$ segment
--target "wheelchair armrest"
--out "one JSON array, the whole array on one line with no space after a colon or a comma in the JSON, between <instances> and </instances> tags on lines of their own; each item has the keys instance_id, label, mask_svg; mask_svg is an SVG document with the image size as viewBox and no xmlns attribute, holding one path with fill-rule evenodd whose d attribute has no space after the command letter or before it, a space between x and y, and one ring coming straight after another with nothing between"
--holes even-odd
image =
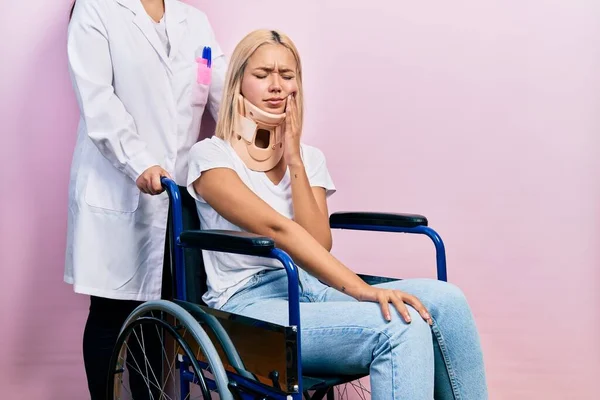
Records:
<instances>
[{"instance_id":1,"label":"wheelchair armrest","mask_svg":"<svg viewBox=\"0 0 600 400\"><path fill-rule=\"evenodd\" d=\"M192 247L205 250L259 256L269 256L275 247L274 239L246 232L219 230L190 230L188 231L183 231L179 237L179 243L185 247Z\"/></svg>"},{"instance_id":2,"label":"wheelchair armrest","mask_svg":"<svg viewBox=\"0 0 600 400\"><path fill-rule=\"evenodd\" d=\"M446 263L445 246L439 234L429 227L427 218L421 215L415 214L383 213L371 212L337 212L331 214L329 218L331 229L340 229L366 231L393 232L419 234L423 234L429 237L433 241L436 251L437 272L439 280L447 281Z\"/></svg>"},{"instance_id":3,"label":"wheelchair armrest","mask_svg":"<svg viewBox=\"0 0 600 400\"><path fill-rule=\"evenodd\" d=\"M183 247L189 247L198 248L204 250L267 257L280 261L285 269L288 277L288 292L289 322L290 326L296 326L300 330L300 308L299 281L298 268L288 254L281 250L276 248L274 240L270 238L246 232L219 230L188 230L181 233L178 239L178 244Z\"/></svg>"},{"instance_id":4,"label":"wheelchair armrest","mask_svg":"<svg viewBox=\"0 0 600 400\"><path fill-rule=\"evenodd\" d=\"M428 226L428 219L424 216L415 214L393 213L363 212L337 212L330 215L330 228L349 228L349 226L360 226L366 229L370 226L375 227L414 228L421 226Z\"/></svg>"}]
</instances>

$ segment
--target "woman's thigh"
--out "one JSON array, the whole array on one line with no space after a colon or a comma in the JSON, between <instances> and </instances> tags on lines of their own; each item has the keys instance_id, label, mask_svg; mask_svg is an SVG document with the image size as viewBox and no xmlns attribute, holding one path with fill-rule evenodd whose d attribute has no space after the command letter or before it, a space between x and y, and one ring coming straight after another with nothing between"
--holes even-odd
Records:
<instances>
[{"instance_id":1,"label":"woman's thigh","mask_svg":"<svg viewBox=\"0 0 600 400\"><path fill-rule=\"evenodd\" d=\"M301 324L301 337L303 368L310 373L330 373L351 374L368 373L373 357L379 352L394 348L401 343L403 357L407 360L424 358L423 348L432 346L431 331L426 322L419 318L416 310L410 309L413 323L407 324L398 315L389 322L384 320L378 304L369 302L329 301L327 302L304 302L300 304ZM258 302L245 307L237 313L250 317L282 325L288 325L288 301L279 299Z\"/></svg>"},{"instance_id":2,"label":"woman's thigh","mask_svg":"<svg viewBox=\"0 0 600 400\"><path fill-rule=\"evenodd\" d=\"M437 317L442 317L450 311L470 314L466 299L462 291L453 284L442 281L431 279L407 279L394 281L376 285L376 287L399 290L412 295L419 299L432 315L434 319ZM321 296L321 300L326 302L357 301L353 298L332 288L328 287Z\"/></svg>"}]
</instances>

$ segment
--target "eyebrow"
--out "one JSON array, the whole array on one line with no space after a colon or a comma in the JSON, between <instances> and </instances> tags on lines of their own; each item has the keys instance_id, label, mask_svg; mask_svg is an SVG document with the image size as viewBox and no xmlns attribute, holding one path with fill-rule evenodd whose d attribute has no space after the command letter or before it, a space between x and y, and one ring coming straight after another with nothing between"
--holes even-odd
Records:
<instances>
[{"instance_id":1,"label":"eyebrow","mask_svg":"<svg viewBox=\"0 0 600 400\"><path fill-rule=\"evenodd\" d=\"M269 73L274 71L274 68L272 67L263 66L259 67L256 67L255 70L261 70ZM294 72L292 69L283 67L285 68L279 68L279 73L283 73Z\"/></svg>"}]
</instances>

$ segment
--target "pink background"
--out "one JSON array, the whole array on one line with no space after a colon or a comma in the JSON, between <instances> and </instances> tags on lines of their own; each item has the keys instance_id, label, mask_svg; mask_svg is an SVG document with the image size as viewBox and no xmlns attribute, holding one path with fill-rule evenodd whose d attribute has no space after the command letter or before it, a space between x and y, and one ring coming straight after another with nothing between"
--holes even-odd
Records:
<instances>
[{"instance_id":1,"label":"pink background","mask_svg":"<svg viewBox=\"0 0 600 400\"><path fill-rule=\"evenodd\" d=\"M600 318L599 305L600 241L600 3L589 0L456 1L446 2L320 0L295 2L231 1L192 1L206 11L227 54L244 34L257 27L281 28L295 40L303 57L307 99L306 142L322 147L339 191L331 200L331 210L373 210L424 213L446 241L450 280L462 287L469 297L481 331L492 399L593 399L600 370ZM68 172L74 143L77 111L66 68L65 41L69 0L56 1L32 0L6 4L3 10L1 96L3 186L0 213L1 316L0 345L0 398L79 399L87 397L81 354L81 337L86 316L87 299L73 294L69 286L62 283ZM425 238L394 235L336 232L334 251L356 271L409 276L434 276L433 248Z\"/></svg>"}]
</instances>

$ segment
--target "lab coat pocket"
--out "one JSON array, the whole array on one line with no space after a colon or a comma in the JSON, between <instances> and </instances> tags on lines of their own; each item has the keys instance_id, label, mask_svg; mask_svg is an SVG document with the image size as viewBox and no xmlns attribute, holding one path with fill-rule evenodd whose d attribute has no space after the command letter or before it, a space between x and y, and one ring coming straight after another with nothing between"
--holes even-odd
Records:
<instances>
[{"instance_id":1,"label":"lab coat pocket","mask_svg":"<svg viewBox=\"0 0 600 400\"><path fill-rule=\"evenodd\" d=\"M207 64L207 60L199 58L195 61L197 66L195 80L192 91L192 106L204 106L207 102L211 80L212 76L211 77L212 70Z\"/></svg>"},{"instance_id":2,"label":"lab coat pocket","mask_svg":"<svg viewBox=\"0 0 600 400\"><path fill-rule=\"evenodd\" d=\"M205 106L208 100L209 89L209 85L196 83L193 87L192 92L192 98L191 102L192 106Z\"/></svg>"},{"instance_id":3,"label":"lab coat pocket","mask_svg":"<svg viewBox=\"0 0 600 400\"><path fill-rule=\"evenodd\" d=\"M198 84L210 85L212 76L212 71L211 67L207 65L207 60L198 58L196 62L197 62L197 73L196 80Z\"/></svg>"},{"instance_id":4,"label":"lab coat pocket","mask_svg":"<svg viewBox=\"0 0 600 400\"><path fill-rule=\"evenodd\" d=\"M123 213L132 213L136 211L139 205L140 192L135 182L125 174L115 168L105 157L98 153L93 155L94 159L87 179L85 191L85 201L91 207L102 210Z\"/></svg>"}]
</instances>

